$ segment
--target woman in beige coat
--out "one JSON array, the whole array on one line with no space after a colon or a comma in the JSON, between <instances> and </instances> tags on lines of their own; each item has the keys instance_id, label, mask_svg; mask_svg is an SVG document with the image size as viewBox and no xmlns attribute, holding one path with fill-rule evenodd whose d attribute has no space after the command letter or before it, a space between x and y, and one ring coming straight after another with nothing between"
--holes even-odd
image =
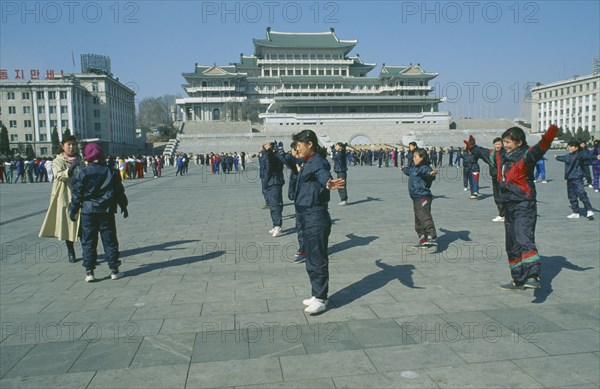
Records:
<instances>
[{"instance_id":1,"label":"woman in beige coat","mask_svg":"<svg viewBox=\"0 0 600 389\"><path fill-rule=\"evenodd\" d=\"M79 165L81 160L78 153L77 139L73 136L68 136L63 139L62 144L62 153L57 155L52 164L52 169L54 178L49 207L39 235L41 237L54 237L66 241L69 262L73 263L76 262L76 257L73 242L77 240L80 222L79 215L74 223L69 219L68 206L71 200L71 186L72 178L80 169Z\"/></svg>"}]
</instances>

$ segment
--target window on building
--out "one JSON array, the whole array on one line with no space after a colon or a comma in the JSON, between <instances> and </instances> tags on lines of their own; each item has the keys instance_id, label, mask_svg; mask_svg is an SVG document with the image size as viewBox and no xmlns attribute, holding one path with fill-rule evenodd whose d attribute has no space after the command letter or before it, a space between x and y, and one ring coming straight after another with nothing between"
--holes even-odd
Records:
<instances>
[{"instance_id":1,"label":"window on building","mask_svg":"<svg viewBox=\"0 0 600 389\"><path fill-rule=\"evenodd\" d=\"M57 120L50 120L50 127L52 128L57 127Z\"/></svg>"},{"instance_id":2,"label":"window on building","mask_svg":"<svg viewBox=\"0 0 600 389\"><path fill-rule=\"evenodd\" d=\"M59 94L60 99L67 99L67 92L65 91L60 91Z\"/></svg>"},{"instance_id":3,"label":"window on building","mask_svg":"<svg viewBox=\"0 0 600 389\"><path fill-rule=\"evenodd\" d=\"M49 91L48 94L48 99L53 100L57 99L56 98L56 92L54 91Z\"/></svg>"},{"instance_id":4,"label":"window on building","mask_svg":"<svg viewBox=\"0 0 600 389\"><path fill-rule=\"evenodd\" d=\"M17 126L17 121L15 120L10 120L9 123L9 128L16 128Z\"/></svg>"},{"instance_id":5,"label":"window on building","mask_svg":"<svg viewBox=\"0 0 600 389\"><path fill-rule=\"evenodd\" d=\"M279 73L278 69L273 69L272 72L272 76L276 77L280 74Z\"/></svg>"},{"instance_id":6,"label":"window on building","mask_svg":"<svg viewBox=\"0 0 600 389\"><path fill-rule=\"evenodd\" d=\"M30 120L24 120L24 127L27 128L31 128L32 126L32 121Z\"/></svg>"},{"instance_id":7,"label":"window on building","mask_svg":"<svg viewBox=\"0 0 600 389\"><path fill-rule=\"evenodd\" d=\"M99 84L97 82L93 82L92 85L92 91L94 92L98 92L99 90Z\"/></svg>"},{"instance_id":8,"label":"window on building","mask_svg":"<svg viewBox=\"0 0 600 389\"><path fill-rule=\"evenodd\" d=\"M46 126L46 120L39 120L38 124L39 128L45 128Z\"/></svg>"},{"instance_id":9,"label":"window on building","mask_svg":"<svg viewBox=\"0 0 600 389\"><path fill-rule=\"evenodd\" d=\"M17 142L18 140L18 135L16 134L11 134L10 137L11 142Z\"/></svg>"},{"instance_id":10,"label":"window on building","mask_svg":"<svg viewBox=\"0 0 600 389\"><path fill-rule=\"evenodd\" d=\"M45 112L45 106L38 106L38 114L44 114Z\"/></svg>"},{"instance_id":11,"label":"window on building","mask_svg":"<svg viewBox=\"0 0 600 389\"><path fill-rule=\"evenodd\" d=\"M68 120L61 120L61 127L65 128L68 127Z\"/></svg>"},{"instance_id":12,"label":"window on building","mask_svg":"<svg viewBox=\"0 0 600 389\"><path fill-rule=\"evenodd\" d=\"M68 113L68 107L66 106L62 106L60 107L60 111L63 115L64 114Z\"/></svg>"},{"instance_id":13,"label":"window on building","mask_svg":"<svg viewBox=\"0 0 600 389\"><path fill-rule=\"evenodd\" d=\"M315 75L317 75L317 70L315 69L311 69L310 72L310 74L314 76Z\"/></svg>"},{"instance_id":14,"label":"window on building","mask_svg":"<svg viewBox=\"0 0 600 389\"><path fill-rule=\"evenodd\" d=\"M93 96L93 104L99 104L99 98L97 96Z\"/></svg>"},{"instance_id":15,"label":"window on building","mask_svg":"<svg viewBox=\"0 0 600 389\"><path fill-rule=\"evenodd\" d=\"M100 131L101 129L101 123L99 122L95 122L94 125L94 130L96 131Z\"/></svg>"},{"instance_id":16,"label":"window on building","mask_svg":"<svg viewBox=\"0 0 600 389\"><path fill-rule=\"evenodd\" d=\"M44 156L44 155L48 155L48 148L46 147L41 147L40 150L40 154Z\"/></svg>"},{"instance_id":17,"label":"window on building","mask_svg":"<svg viewBox=\"0 0 600 389\"><path fill-rule=\"evenodd\" d=\"M57 110L56 106L49 106L49 112L50 114L54 114L58 111Z\"/></svg>"},{"instance_id":18,"label":"window on building","mask_svg":"<svg viewBox=\"0 0 600 389\"><path fill-rule=\"evenodd\" d=\"M97 109L95 109L93 115L95 117L100 117L100 111Z\"/></svg>"},{"instance_id":19,"label":"window on building","mask_svg":"<svg viewBox=\"0 0 600 389\"><path fill-rule=\"evenodd\" d=\"M9 114L16 114L16 107L14 106L9 106L8 109Z\"/></svg>"},{"instance_id":20,"label":"window on building","mask_svg":"<svg viewBox=\"0 0 600 389\"><path fill-rule=\"evenodd\" d=\"M325 73L324 69L318 69L318 75L322 76L322 75L326 74Z\"/></svg>"},{"instance_id":21,"label":"window on building","mask_svg":"<svg viewBox=\"0 0 600 389\"><path fill-rule=\"evenodd\" d=\"M43 91L40 91L36 92L37 101L38 100L43 100L44 98L44 93Z\"/></svg>"},{"instance_id":22,"label":"window on building","mask_svg":"<svg viewBox=\"0 0 600 389\"><path fill-rule=\"evenodd\" d=\"M22 92L22 100L29 100L30 98L30 92Z\"/></svg>"},{"instance_id":23,"label":"window on building","mask_svg":"<svg viewBox=\"0 0 600 389\"><path fill-rule=\"evenodd\" d=\"M23 106L23 114L30 114L31 112L31 107L29 106Z\"/></svg>"},{"instance_id":24,"label":"window on building","mask_svg":"<svg viewBox=\"0 0 600 389\"><path fill-rule=\"evenodd\" d=\"M29 141L27 142L33 141L33 135L31 134L25 134L25 141Z\"/></svg>"}]
</instances>

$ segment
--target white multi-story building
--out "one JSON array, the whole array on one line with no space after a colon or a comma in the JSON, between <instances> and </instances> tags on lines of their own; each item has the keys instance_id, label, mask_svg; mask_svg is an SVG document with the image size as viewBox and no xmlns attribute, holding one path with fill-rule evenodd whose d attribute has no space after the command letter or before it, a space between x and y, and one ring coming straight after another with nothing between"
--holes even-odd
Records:
<instances>
[{"instance_id":1,"label":"white multi-story building","mask_svg":"<svg viewBox=\"0 0 600 389\"><path fill-rule=\"evenodd\" d=\"M600 73L584 76L576 76L570 79L534 87L531 92L532 100L532 132L542 132L552 124L556 124L560 128L574 132L580 129L589 131L597 140L600 129L600 117L598 109L598 104L600 100Z\"/></svg>"},{"instance_id":2,"label":"white multi-story building","mask_svg":"<svg viewBox=\"0 0 600 389\"><path fill-rule=\"evenodd\" d=\"M371 133L390 134L399 139L401 131L422 129L449 129L449 113L437 111L442 97L431 95L434 88L428 84L437 74L424 71L420 65L396 66L382 65L380 73L377 77L367 76L377 65L364 62L358 54L350 56L357 40L339 40L333 29L320 33L299 33L275 32L268 28L265 39L253 39L254 55L248 56L240 55L240 62L224 66L204 66L196 64L193 73L182 73L188 84L182 85L189 97L176 99L185 123L232 122L247 120L262 121L264 132L292 132L308 127L351 141L352 137ZM374 134L371 138L382 138Z\"/></svg>"},{"instance_id":3,"label":"white multi-story building","mask_svg":"<svg viewBox=\"0 0 600 389\"><path fill-rule=\"evenodd\" d=\"M56 127L60 140L67 129L73 134L84 140L93 140L102 144L107 154L115 155L136 153L136 148L134 92L108 74L69 74L50 80L33 80L27 81L5 80L0 81L0 123L8 128L10 145L13 151L18 152L28 144L32 146L37 156L50 156L52 152L51 133Z\"/></svg>"}]
</instances>

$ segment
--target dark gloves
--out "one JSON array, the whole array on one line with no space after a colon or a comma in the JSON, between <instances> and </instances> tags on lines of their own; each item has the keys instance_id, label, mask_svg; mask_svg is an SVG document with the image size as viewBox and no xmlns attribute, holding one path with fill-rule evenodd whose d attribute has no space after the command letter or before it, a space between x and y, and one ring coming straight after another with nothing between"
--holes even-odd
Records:
<instances>
[{"instance_id":1,"label":"dark gloves","mask_svg":"<svg viewBox=\"0 0 600 389\"><path fill-rule=\"evenodd\" d=\"M128 212L127 208L121 208L121 213L122 213L124 218L128 218L129 215Z\"/></svg>"},{"instance_id":2,"label":"dark gloves","mask_svg":"<svg viewBox=\"0 0 600 389\"><path fill-rule=\"evenodd\" d=\"M463 141L465 144L467 150L469 150L474 147L476 146L476 142L474 137L471 135L470 134L468 141L466 140Z\"/></svg>"},{"instance_id":3,"label":"dark gloves","mask_svg":"<svg viewBox=\"0 0 600 389\"><path fill-rule=\"evenodd\" d=\"M69 166L68 173L69 177L71 177L73 175L74 171L79 165L79 161L77 160L76 160L72 162L70 168Z\"/></svg>"},{"instance_id":4,"label":"dark gloves","mask_svg":"<svg viewBox=\"0 0 600 389\"><path fill-rule=\"evenodd\" d=\"M68 209L69 215L69 219L74 222L78 221L77 220L77 215L79 211L79 207L76 206L72 203L70 203Z\"/></svg>"}]
</instances>

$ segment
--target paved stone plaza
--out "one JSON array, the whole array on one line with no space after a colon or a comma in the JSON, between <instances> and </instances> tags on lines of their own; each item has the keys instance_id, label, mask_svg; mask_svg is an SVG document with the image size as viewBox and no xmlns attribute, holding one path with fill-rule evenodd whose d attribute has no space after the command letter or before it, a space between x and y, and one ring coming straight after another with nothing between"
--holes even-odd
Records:
<instances>
[{"instance_id":1,"label":"paved stone plaza","mask_svg":"<svg viewBox=\"0 0 600 389\"><path fill-rule=\"evenodd\" d=\"M333 192L330 210L334 223L330 240L330 309L317 317L304 314L302 299L310 297L310 285L303 265L291 263L297 247L292 203L284 201L284 236L271 238L269 210L262 209L256 162L243 175L213 176L202 167L190 166L189 175L175 178L173 168L167 168L162 178L125 181L131 217L116 216L125 278L111 281L105 262L95 270L99 281L85 284L82 263L69 264L64 243L37 237L49 199L51 184L0 185L1 282L0 388L107 388L288 387L299 388L398 387L425 388L548 387L599 388L600 338L599 220L567 219L569 210L562 165L549 156L547 167L549 184L538 184L539 214L536 236L543 262L543 289L511 292L500 291L497 285L510 281L502 224L490 222L496 215L489 178L484 174L480 200L470 200L458 169L444 166L433 188L435 196L432 209L440 241L439 253L418 252L410 247L416 240L406 178L395 168L351 167L348 180L349 206L340 208L338 194ZM595 208L600 208L600 195L586 188Z\"/></svg>"}]
</instances>

